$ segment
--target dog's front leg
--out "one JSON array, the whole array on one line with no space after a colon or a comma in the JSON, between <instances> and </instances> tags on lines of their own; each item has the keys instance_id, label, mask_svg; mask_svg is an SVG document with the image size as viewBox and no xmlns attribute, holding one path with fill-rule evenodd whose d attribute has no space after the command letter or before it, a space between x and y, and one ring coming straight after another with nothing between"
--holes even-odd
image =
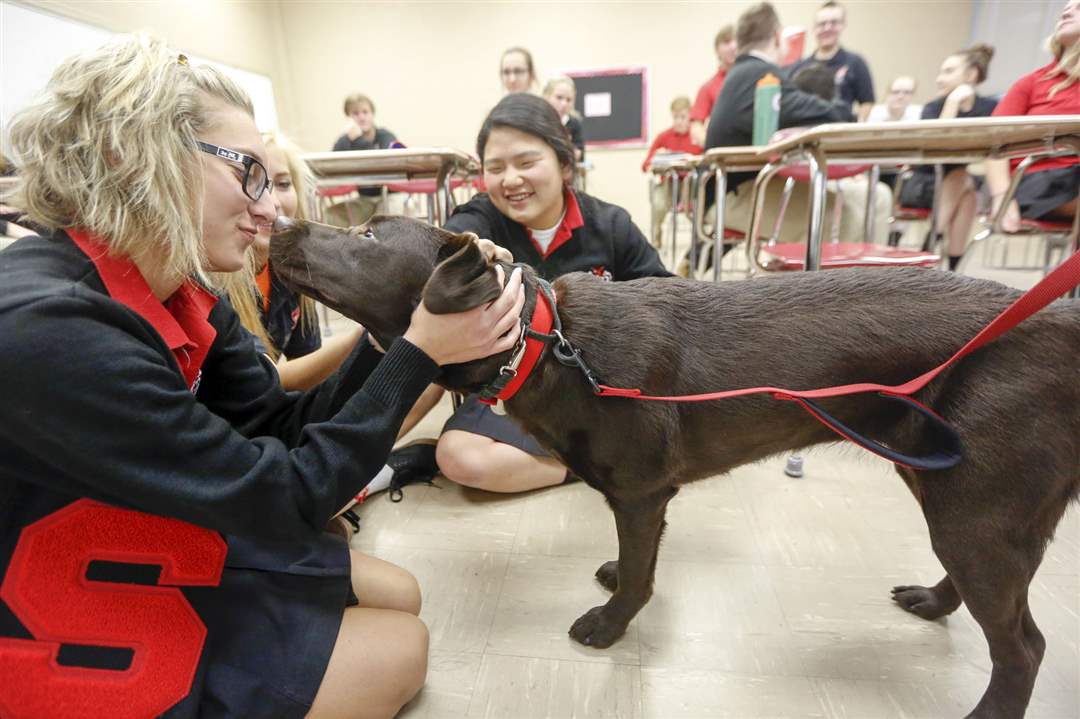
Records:
<instances>
[{"instance_id":1,"label":"dog's front leg","mask_svg":"<svg viewBox=\"0 0 1080 719\"><path fill-rule=\"evenodd\" d=\"M651 596L659 543L665 523L664 518L667 504L675 492L667 489L661 496L654 495L629 502L621 502L609 497L615 515L619 544L619 556L617 566L618 579L613 595L605 605L593 608L577 619L569 631L571 637L584 644L600 648L608 647L624 634L626 627Z\"/></svg>"}]
</instances>

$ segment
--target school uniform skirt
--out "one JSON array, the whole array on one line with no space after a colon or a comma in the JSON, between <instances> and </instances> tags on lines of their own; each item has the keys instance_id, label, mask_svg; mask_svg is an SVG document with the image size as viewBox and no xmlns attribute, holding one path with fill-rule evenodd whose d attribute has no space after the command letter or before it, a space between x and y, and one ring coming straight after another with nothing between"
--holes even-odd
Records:
<instances>
[{"instance_id":1,"label":"school uniform skirt","mask_svg":"<svg viewBox=\"0 0 1080 719\"><path fill-rule=\"evenodd\" d=\"M480 401L478 395L469 395L444 426L443 431L456 430L468 432L488 437L496 441L513 446L537 457L551 457L549 453L541 447L534 437L522 430L510 417L494 413L490 406Z\"/></svg>"},{"instance_id":2,"label":"school uniform skirt","mask_svg":"<svg viewBox=\"0 0 1080 719\"><path fill-rule=\"evenodd\" d=\"M1039 220L1060 206L1077 199L1080 192L1080 163L1068 167L1034 172L1025 174L1017 188L1016 197L1022 217Z\"/></svg>"},{"instance_id":3,"label":"school uniform skirt","mask_svg":"<svg viewBox=\"0 0 1080 719\"><path fill-rule=\"evenodd\" d=\"M229 551L220 584L215 587L185 587L181 589L208 629L206 643L191 695L164 716L207 716L252 719L301 719L307 714L321 684L339 632L345 608L356 603L351 586L351 564L347 543L340 536L324 532L316 537L287 542L228 537Z\"/></svg>"}]
</instances>

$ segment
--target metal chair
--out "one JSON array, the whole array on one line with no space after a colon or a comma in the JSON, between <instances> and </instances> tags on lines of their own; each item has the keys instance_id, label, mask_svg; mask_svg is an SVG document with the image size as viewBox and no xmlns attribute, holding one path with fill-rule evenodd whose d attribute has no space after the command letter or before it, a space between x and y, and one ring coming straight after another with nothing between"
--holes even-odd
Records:
<instances>
[{"instance_id":1,"label":"metal chair","mask_svg":"<svg viewBox=\"0 0 1080 719\"><path fill-rule=\"evenodd\" d=\"M841 211L841 196L839 190L834 205L831 239L821 245L821 269L861 266L914 266L933 267L940 263L940 256L933 252L904 249L865 241L861 243L839 242L839 223ZM769 175L754 188L758 194L758 209L761 205L765 186L774 174L787 178L772 236L763 244L760 235L747 243L747 256L754 271L763 272L804 270L805 266L806 250L804 243L778 243L779 230L796 180L809 180L809 172L806 165L795 166L762 170ZM867 214L867 234L873 231L869 216L872 212L873 195L876 184L876 165L835 163L828 166L828 179L835 180L848 178L869 172ZM760 225L760 212L756 212L753 225Z\"/></svg>"},{"instance_id":2,"label":"metal chair","mask_svg":"<svg viewBox=\"0 0 1080 719\"><path fill-rule=\"evenodd\" d=\"M1020 228L1015 232L1005 232L1001 227L1001 222L1009 205L1013 200L1026 169L1041 157L1029 156L1021 161L1012 173L1010 184L1003 198L998 212L994 217L985 219L986 226L973 237L964 258L968 258L971 247L992 237L997 237L1005 241L1000 243L1000 256L995 261L994 252L995 248L988 243L984 252L984 263L989 267L1009 270L1040 271L1045 275L1074 251L1080 250L1080 209L1071 221L1063 220L1042 220L1022 218ZM1010 262L1010 237L1024 237L1028 242L1022 253L1023 261L1018 264ZM1028 262L1033 244L1041 244L1042 256L1041 262L1036 264Z\"/></svg>"}]
</instances>

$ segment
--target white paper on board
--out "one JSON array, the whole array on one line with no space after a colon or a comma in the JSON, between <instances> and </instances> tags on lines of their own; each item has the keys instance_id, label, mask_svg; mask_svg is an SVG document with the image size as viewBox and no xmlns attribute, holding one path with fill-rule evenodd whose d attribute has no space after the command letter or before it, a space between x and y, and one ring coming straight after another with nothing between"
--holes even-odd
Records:
<instances>
[{"instance_id":1,"label":"white paper on board","mask_svg":"<svg viewBox=\"0 0 1080 719\"><path fill-rule=\"evenodd\" d=\"M585 117L609 117L611 114L611 93L606 92L602 93L589 93L584 96L584 113Z\"/></svg>"}]
</instances>

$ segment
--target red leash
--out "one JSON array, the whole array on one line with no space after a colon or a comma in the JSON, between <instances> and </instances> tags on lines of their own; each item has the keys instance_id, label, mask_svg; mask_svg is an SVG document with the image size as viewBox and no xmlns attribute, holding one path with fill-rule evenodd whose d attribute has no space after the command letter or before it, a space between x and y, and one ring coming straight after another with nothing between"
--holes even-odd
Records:
<instances>
[{"instance_id":1,"label":"red leash","mask_svg":"<svg viewBox=\"0 0 1080 719\"><path fill-rule=\"evenodd\" d=\"M943 364L903 384L893 386L870 383L860 383L809 390L794 390L772 387L756 387L693 395L661 396L645 395L638 389L616 388L600 384L597 394L603 397L618 397L642 400L673 402L698 402L765 393L778 400L796 401L818 419L843 436L892 461L917 469L944 469L959 462L959 440L954 431L944 420L909 396L921 389L951 364L991 342L1055 300L1080 284L1080 252L1076 252L1041 281L1015 301ZM864 393L877 392L887 398L903 402L923 414L945 432L944 450L922 458L903 455L860 435L827 414L810 400Z\"/></svg>"}]
</instances>

